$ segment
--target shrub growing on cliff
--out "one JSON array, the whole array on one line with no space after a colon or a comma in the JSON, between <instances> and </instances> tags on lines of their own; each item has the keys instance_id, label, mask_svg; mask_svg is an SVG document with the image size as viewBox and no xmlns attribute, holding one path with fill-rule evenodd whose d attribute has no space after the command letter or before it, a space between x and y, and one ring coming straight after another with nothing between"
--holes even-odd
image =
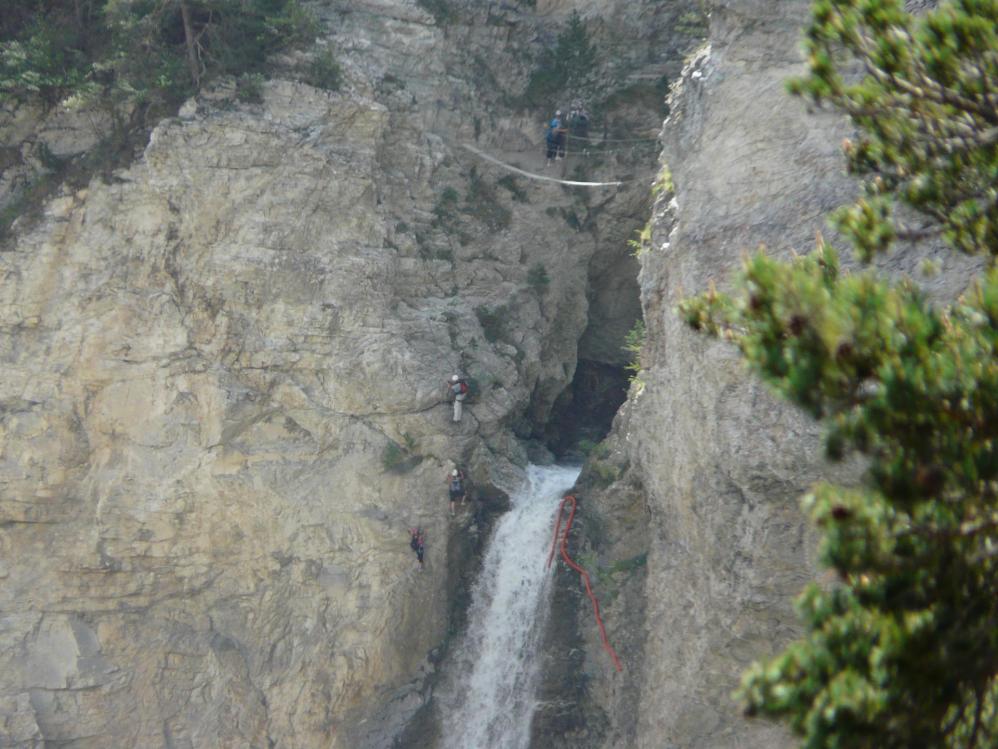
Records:
<instances>
[{"instance_id":1,"label":"shrub growing on cliff","mask_svg":"<svg viewBox=\"0 0 998 749\"><path fill-rule=\"evenodd\" d=\"M262 75L258 74L245 74L236 79L236 98L240 101L247 103L258 103L263 101L263 86L264 80Z\"/></svg>"},{"instance_id":2,"label":"shrub growing on cliff","mask_svg":"<svg viewBox=\"0 0 998 749\"><path fill-rule=\"evenodd\" d=\"M590 40L585 24L577 14L573 14L566 28L559 34L554 48L544 50L538 60L537 66L531 75L526 88L518 103L525 108L550 107L552 102L569 95L586 96L593 93L591 89L597 65L597 49Z\"/></svg>"},{"instance_id":3,"label":"shrub growing on cliff","mask_svg":"<svg viewBox=\"0 0 998 749\"><path fill-rule=\"evenodd\" d=\"M833 586L809 585L797 603L807 634L768 663L755 665L744 677L741 693L749 711L784 718L809 747L990 747L998 745L998 267L998 1L952 0L916 19L904 12L902 0L822 0L816 4L808 38L809 75L793 83L791 90L846 111L861 134L845 148L851 170L866 178L861 199L836 214L834 221L864 261L891 248L897 239L939 235L953 250L985 256L986 270L958 302L943 308L932 305L913 282L891 283L869 271L848 274L840 269L836 251L820 242L815 254L783 264L760 255L747 260L732 296L709 292L680 306L690 326L735 341L753 369L784 395L827 424L826 450L832 460L856 450L869 460L868 480L858 488L816 485L803 504L823 533L822 560L838 574ZM859 80L839 70L855 71L844 52L861 63ZM907 226L898 219L899 207L919 221Z\"/></svg>"},{"instance_id":4,"label":"shrub growing on cliff","mask_svg":"<svg viewBox=\"0 0 998 749\"><path fill-rule=\"evenodd\" d=\"M628 240L628 244L634 257L640 257L651 249L652 231L652 225L650 219L641 230L635 230L636 239Z\"/></svg>"},{"instance_id":5,"label":"shrub growing on cliff","mask_svg":"<svg viewBox=\"0 0 998 749\"><path fill-rule=\"evenodd\" d=\"M643 319L638 319L626 335L622 350L626 352L628 360L624 367L628 374L629 383L639 379L643 364L641 359L646 337L646 328Z\"/></svg>"},{"instance_id":6,"label":"shrub growing on cliff","mask_svg":"<svg viewBox=\"0 0 998 749\"><path fill-rule=\"evenodd\" d=\"M543 263L539 262L533 265L528 271L527 276L527 282L529 286L539 294L544 294L547 290L550 284L550 278L547 272L546 267Z\"/></svg>"},{"instance_id":7,"label":"shrub growing on cliff","mask_svg":"<svg viewBox=\"0 0 998 749\"><path fill-rule=\"evenodd\" d=\"M314 57L304 72L303 81L312 86L328 91L339 91L342 84L342 69L331 50L325 50Z\"/></svg>"},{"instance_id":8,"label":"shrub growing on cliff","mask_svg":"<svg viewBox=\"0 0 998 749\"><path fill-rule=\"evenodd\" d=\"M383 450L382 457L382 466L387 473L404 473L412 469L422 461L422 456L416 454L417 445L415 439L407 432L402 435L404 445L390 440Z\"/></svg>"}]
</instances>

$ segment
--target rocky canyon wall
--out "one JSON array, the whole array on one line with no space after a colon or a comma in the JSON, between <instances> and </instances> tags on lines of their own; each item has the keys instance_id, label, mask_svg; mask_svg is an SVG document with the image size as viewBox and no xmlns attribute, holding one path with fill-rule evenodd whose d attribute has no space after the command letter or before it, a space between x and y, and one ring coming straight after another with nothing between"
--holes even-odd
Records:
<instances>
[{"instance_id":1,"label":"rocky canyon wall","mask_svg":"<svg viewBox=\"0 0 998 749\"><path fill-rule=\"evenodd\" d=\"M703 747L775 747L792 745L781 728L741 719L730 696L743 669L754 659L773 652L797 633L791 601L813 571L812 550L795 500L819 474L821 453L814 423L780 402L747 374L732 347L689 332L674 311L681 297L729 279L741 255L763 244L777 256L809 249L826 213L850 194L837 153L841 130L834 119L812 116L785 94L784 80L800 71L798 40L809 3L724 2L712 4L710 44L689 66L663 131L664 157L675 187L674 200L665 194L655 207L651 245L642 265L641 286L648 335L641 381L620 423L625 452L634 463L655 521L648 535L644 659L640 682L638 746Z\"/></svg>"},{"instance_id":2,"label":"rocky canyon wall","mask_svg":"<svg viewBox=\"0 0 998 749\"><path fill-rule=\"evenodd\" d=\"M330 94L281 76L263 85L262 103L241 104L223 81L154 129L140 159L83 189L65 188L47 200L34 220L18 222L0 257L0 670L0 746L384 747L422 700L427 653L445 641L452 598L445 561L465 522L449 522L442 478L454 461L469 467L478 486L501 489L515 479L525 455L513 432L543 419L572 377L591 305L587 293L594 253L627 259L626 237L644 219L649 169L613 155L592 176L631 169L629 186L596 197L524 181L506 184L459 146L468 141L536 169L543 123L504 102L502 93L523 87L534 50L578 8L603 40L630 38L650 76L664 71L658 27L641 20L672 18L652 2L541 7L538 14L470 3L459 21L445 26L413 1L317 3L345 74L343 90ZM478 393L460 424L451 423L442 381L456 370L474 377ZM52 119L35 135L17 110L2 120L6 151L20 153L52 130ZM405 529L418 524L428 531L427 570L416 569ZM626 329L632 318L593 297L607 323ZM22 159L0 181L10 191L28 167ZM90 140L66 145L60 155L88 149ZM546 268L547 282L529 281L536 266ZM385 704L400 706L384 725Z\"/></svg>"},{"instance_id":3,"label":"rocky canyon wall","mask_svg":"<svg viewBox=\"0 0 998 749\"><path fill-rule=\"evenodd\" d=\"M798 509L797 499L818 477L856 480L862 467L824 465L818 425L768 392L741 364L734 347L688 330L674 310L683 297L729 282L742 254L762 246L778 257L813 249L816 232L828 233L824 216L854 194L838 149L848 124L833 114L812 111L785 92L785 79L803 72L799 45L810 2L711 1L709 42L690 61L670 99L671 112L662 129L663 162L675 189L660 192L653 209L651 240L641 259L641 298L647 332L640 373L603 449L591 458L583 477L593 518L582 546L597 558L611 639L625 662L624 674L615 674L599 643L588 606L578 605L574 628L588 642L583 660L553 647L550 660L589 679L584 704L589 712L569 724L576 745L681 749L770 748L796 745L782 726L744 719L731 696L748 664L782 649L799 631L791 601L815 572L814 541ZM973 265L929 247L896 252L880 264L885 273L915 275L921 256L942 258L946 272L923 282L931 296L950 299L965 287Z\"/></svg>"},{"instance_id":4,"label":"rocky canyon wall","mask_svg":"<svg viewBox=\"0 0 998 749\"><path fill-rule=\"evenodd\" d=\"M377 205L389 111L361 94L331 96L289 83L274 83L258 112L204 108L157 127L141 161L111 181L49 202L42 224L2 256L4 340L2 549L5 561L3 654L5 735L17 745L56 741L82 746L314 745L342 733L344 720L382 685L400 682L442 635L446 611L441 575L416 576L401 534L408 523L428 527L430 568L442 567L448 535L439 490L445 466L478 431L492 431L510 402L494 397L457 429L449 429L439 395L445 370L459 367L444 318L453 277L441 263L416 263L384 248L387 220ZM380 459L390 440L409 443L424 460L405 478L386 473ZM392 158L415 177L432 169L433 150L423 140Z\"/></svg>"}]
</instances>

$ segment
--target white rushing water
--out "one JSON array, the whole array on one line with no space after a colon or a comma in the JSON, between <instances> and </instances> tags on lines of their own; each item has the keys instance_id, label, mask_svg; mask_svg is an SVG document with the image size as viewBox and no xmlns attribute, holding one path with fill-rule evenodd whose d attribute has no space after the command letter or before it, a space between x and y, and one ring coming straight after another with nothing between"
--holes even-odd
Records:
<instances>
[{"instance_id":1,"label":"white rushing water","mask_svg":"<svg viewBox=\"0 0 998 749\"><path fill-rule=\"evenodd\" d=\"M526 485L511 496L512 509L499 520L484 559L480 577L474 586L467 630L449 667L449 683L440 696L444 749L527 749L530 738L530 725L535 705L534 694L538 672L537 649L549 605L549 589L552 572L546 569L555 512L564 493L572 487L579 473L578 467L528 467Z\"/></svg>"}]
</instances>

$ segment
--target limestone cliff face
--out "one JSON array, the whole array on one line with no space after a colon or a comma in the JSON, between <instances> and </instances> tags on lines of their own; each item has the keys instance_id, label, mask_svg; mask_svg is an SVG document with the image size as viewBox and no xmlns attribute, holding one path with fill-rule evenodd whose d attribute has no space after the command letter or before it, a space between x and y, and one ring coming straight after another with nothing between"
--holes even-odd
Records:
<instances>
[{"instance_id":1,"label":"limestone cliff face","mask_svg":"<svg viewBox=\"0 0 998 749\"><path fill-rule=\"evenodd\" d=\"M640 376L603 452L591 460L585 475L590 506L603 525L588 535L607 574L603 589L611 638L625 661L625 673L614 675L596 637L590 613L583 605L578 614L577 631L589 641L584 661L574 666L592 677L589 693L594 721L579 720L572 728L581 739L576 745L683 749L770 748L795 745L781 726L743 719L731 696L746 665L779 650L799 632L791 601L815 571L814 542L798 510L797 497L820 476L856 480L860 466L823 466L819 430L810 419L777 399L744 370L733 347L687 330L674 310L682 297L706 289L712 280L723 286L736 270L741 255L763 245L777 257L810 250L829 210L847 201L855 188L845 176L839 148L847 124L831 115L811 112L784 92L785 78L802 72L799 41L810 3L806 1L723 0L711 3L709 43L690 62L670 100L671 113L662 130L663 161L671 171L675 194L661 193L654 206L651 247L641 258L641 300L648 332ZM950 298L966 285L969 265L945 254L947 273L927 283L930 294ZM919 255L900 251L883 262L884 271L914 274ZM615 574L622 562L645 555L646 564L628 574Z\"/></svg>"},{"instance_id":2,"label":"limestone cliff face","mask_svg":"<svg viewBox=\"0 0 998 749\"><path fill-rule=\"evenodd\" d=\"M446 459L461 455L461 430L449 435L439 401L444 371L456 366L434 274L383 248L385 218L378 209L379 149L390 124L386 109L358 95L333 97L289 83L270 85L261 111L212 111L157 127L143 159L112 182L49 202L44 222L3 257L3 476L0 531L4 560L3 709L16 742L74 741L81 745L315 745L381 685L410 672L440 633L445 611L439 577L414 575L401 532L407 523L428 526L431 566L442 564L446 535L438 492ZM426 459L404 480L385 474L379 456L406 431ZM423 312L388 314L414 307L406 283L429 289ZM500 404L462 425L468 436L502 412ZM412 148L413 174L432 165L432 153ZM416 340L430 355L415 355Z\"/></svg>"},{"instance_id":3,"label":"limestone cliff face","mask_svg":"<svg viewBox=\"0 0 998 749\"><path fill-rule=\"evenodd\" d=\"M449 597L445 560L455 527L448 523L442 477L454 460L469 466L478 485L502 487L515 478L524 454L512 431L527 416L541 421L573 374L589 306L586 291L593 254L611 246L619 259L645 205L647 178L595 200L523 181L519 199L459 145L470 141L534 164L541 125L501 105L493 82L515 90L529 66L519 55L566 6L536 18L508 8L497 15L471 3L466 22L444 29L414 2L373 1L322 4L347 79L343 91L329 94L287 79L266 83L262 104L236 105L223 85L156 127L141 158L109 179L49 199L39 222L20 228L0 258L0 640L0 745L17 746L384 746L421 701L427 653L445 639ZM458 370L476 379L479 393L456 426L443 399L443 380ZM428 531L427 571L417 571L405 529L418 524ZM634 25L654 3L621 3L599 32L610 37L617 16ZM24 144L35 137L13 111L4 143ZM386 471L385 456L393 442L406 452L399 471ZM358 728L393 703L395 723ZM548 284L528 283L528 272L539 263L547 269ZM492 50L484 70L470 63L469 50ZM649 47L643 52L654 75L663 67ZM62 156L90 147L76 138Z\"/></svg>"},{"instance_id":4,"label":"limestone cliff face","mask_svg":"<svg viewBox=\"0 0 998 749\"><path fill-rule=\"evenodd\" d=\"M712 279L722 284L736 268L740 254L764 244L776 255L810 246L826 212L847 198L850 188L842 176L836 150L840 138L833 121L807 116L802 105L786 97L783 81L800 70L797 43L808 3L729 2L712 6L710 46L690 65L663 132L664 160L671 171L676 196L663 195L655 206L651 248L643 259L640 280L648 336L640 387L635 388L619 424L622 450L634 465L654 520L648 535L647 578L645 584L643 668L633 678L640 684L637 747L776 747L793 745L780 728L741 719L730 697L741 671L754 659L773 652L796 633L791 601L813 571L812 550L795 500L818 476L820 451L815 427L806 417L778 401L744 371L733 348L687 331L674 310L682 296L705 288Z\"/></svg>"}]
</instances>

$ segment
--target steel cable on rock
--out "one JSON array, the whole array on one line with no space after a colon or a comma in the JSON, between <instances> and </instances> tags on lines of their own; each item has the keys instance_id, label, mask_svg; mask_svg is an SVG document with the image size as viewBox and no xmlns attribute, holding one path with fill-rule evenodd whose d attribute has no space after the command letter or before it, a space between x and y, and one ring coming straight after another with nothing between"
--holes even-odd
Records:
<instances>
[{"instance_id":1,"label":"steel cable on rock","mask_svg":"<svg viewBox=\"0 0 998 749\"><path fill-rule=\"evenodd\" d=\"M548 569L553 561L555 548L558 544L559 535L561 535L560 549L562 558L568 566L579 574L583 581L587 593L592 603L595 617L597 622L603 647L611 657L617 671L622 673L622 666L615 651L609 642L601 616L598 601L592 590L590 579L588 573L571 559L567 550L568 537L577 507L576 496L567 494L560 503L555 525L552 545L547 564ZM564 532L560 534L561 525L565 504L571 502L571 509L564 527Z\"/></svg>"}]
</instances>

